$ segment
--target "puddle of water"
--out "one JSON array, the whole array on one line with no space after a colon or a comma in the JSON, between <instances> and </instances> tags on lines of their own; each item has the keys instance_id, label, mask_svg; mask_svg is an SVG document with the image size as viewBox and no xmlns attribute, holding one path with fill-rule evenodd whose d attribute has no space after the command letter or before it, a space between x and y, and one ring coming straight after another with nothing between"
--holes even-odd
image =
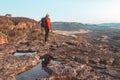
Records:
<instances>
[{"instance_id":1,"label":"puddle of water","mask_svg":"<svg viewBox=\"0 0 120 80\"><path fill-rule=\"evenodd\" d=\"M46 77L49 77L49 75L44 69L41 64L43 60L40 60L40 63L36 66L29 70L20 74L21 75L16 76L16 80L34 80Z\"/></svg>"},{"instance_id":2,"label":"puddle of water","mask_svg":"<svg viewBox=\"0 0 120 80\"><path fill-rule=\"evenodd\" d=\"M51 63L54 64L62 64L62 62L51 60Z\"/></svg>"},{"instance_id":3,"label":"puddle of water","mask_svg":"<svg viewBox=\"0 0 120 80\"><path fill-rule=\"evenodd\" d=\"M12 55L17 56L21 56L26 55L37 54L37 52L16 52Z\"/></svg>"},{"instance_id":4,"label":"puddle of water","mask_svg":"<svg viewBox=\"0 0 120 80\"><path fill-rule=\"evenodd\" d=\"M61 62L56 61L49 59L51 60L40 59L40 63L36 66L29 70L20 74L21 75L16 76L16 80L34 80L42 78L45 78L50 76L50 74L45 71L44 68L45 67L50 63L55 64L61 64Z\"/></svg>"}]
</instances>

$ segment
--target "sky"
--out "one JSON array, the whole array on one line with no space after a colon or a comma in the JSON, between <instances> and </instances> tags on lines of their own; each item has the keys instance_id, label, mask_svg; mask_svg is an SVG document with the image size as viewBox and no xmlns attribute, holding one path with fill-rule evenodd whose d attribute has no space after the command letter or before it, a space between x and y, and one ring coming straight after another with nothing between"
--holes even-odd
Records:
<instances>
[{"instance_id":1,"label":"sky","mask_svg":"<svg viewBox=\"0 0 120 80\"><path fill-rule=\"evenodd\" d=\"M73 22L90 23L107 23L116 22L120 22L120 0L1 0L0 3L0 15L11 14L12 14L13 17L28 17L34 19L38 21L39 20L46 15L47 12L50 16L52 22L58 21L67 22Z\"/></svg>"}]
</instances>

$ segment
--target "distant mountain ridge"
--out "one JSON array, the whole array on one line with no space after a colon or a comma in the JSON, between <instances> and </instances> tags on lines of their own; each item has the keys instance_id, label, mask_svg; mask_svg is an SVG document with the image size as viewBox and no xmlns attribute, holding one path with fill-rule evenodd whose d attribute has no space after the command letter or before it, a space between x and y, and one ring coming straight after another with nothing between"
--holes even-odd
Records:
<instances>
[{"instance_id":1,"label":"distant mountain ridge","mask_svg":"<svg viewBox=\"0 0 120 80\"><path fill-rule=\"evenodd\" d=\"M103 23L101 24L96 24L99 26L103 26L116 27L120 27L120 23Z\"/></svg>"},{"instance_id":2,"label":"distant mountain ridge","mask_svg":"<svg viewBox=\"0 0 120 80\"><path fill-rule=\"evenodd\" d=\"M117 29L117 28L120 29L120 23L109 23L95 24L86 24L74 22L52 22L52 26L54 30L64 30L69 31L82 29L86 29L89 30L87 29L92 30L101 30L112 29L113 27Z\"/></svg>"},{"instance_id":3,"label":"distant mountain ridge","mask_svg":"<svg viewBox=\"0 0 120 80\"><path fill-rule=\"evenodd\" d=\"M52 22L52 26L54 30L65 30L69 31L73 30L86 29L92 29L95 28L93 29L97 28L97 25L91 24L86 24L74 22Z\"/></svg>"}]
</instances>

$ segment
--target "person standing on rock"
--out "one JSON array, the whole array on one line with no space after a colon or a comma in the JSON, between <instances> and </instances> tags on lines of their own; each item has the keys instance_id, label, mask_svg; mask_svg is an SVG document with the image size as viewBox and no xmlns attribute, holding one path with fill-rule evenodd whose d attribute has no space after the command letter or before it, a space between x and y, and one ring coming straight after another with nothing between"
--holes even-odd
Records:
<instances>
[{"instance_id":1,"label":"person standing on rock","mask_svg":"<svg viewBox=\"0 0 120 80\"><path fill-rule=\"evenodd\" d=\"M45 32L45 42L47 42L48 38L49 31L51 30L52 33L52 31L51 22L49 17L49 13L48 15L47 13L45 17L41 19L41 27L44 28Z\"/></svg>"}]
</instances>

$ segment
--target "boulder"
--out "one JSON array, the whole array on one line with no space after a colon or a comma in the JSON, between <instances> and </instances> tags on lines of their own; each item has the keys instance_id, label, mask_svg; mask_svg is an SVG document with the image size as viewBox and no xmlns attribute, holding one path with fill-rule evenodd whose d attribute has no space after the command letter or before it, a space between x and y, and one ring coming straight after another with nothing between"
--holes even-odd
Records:
<instances>
[{"instance_id":1,"label":"boulder","mask_svg":"<svg viewBox=\"0 0 120 80\"><path fill-rule=\"evenodd\" d=\"M8 43L7 36L1 32L0 33L0 44Z\"/></svg>"}]
</instances>

